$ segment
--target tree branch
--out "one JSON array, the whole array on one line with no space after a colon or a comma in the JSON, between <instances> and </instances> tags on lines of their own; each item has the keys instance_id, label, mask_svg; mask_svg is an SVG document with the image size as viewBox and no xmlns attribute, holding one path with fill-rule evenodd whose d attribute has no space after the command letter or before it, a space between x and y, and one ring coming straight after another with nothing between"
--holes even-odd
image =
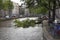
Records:
<instances>
[{"instance_id":1,"label":"tree branch","mask_svg":"<svg viewBox=\"0 0 60 40\"><path fill-rule=\"evenodd\" d=\"M47 9L52 11L53 9L46 6L44 6L46 9L47 7Z\"/></svg>"}]
</instances>

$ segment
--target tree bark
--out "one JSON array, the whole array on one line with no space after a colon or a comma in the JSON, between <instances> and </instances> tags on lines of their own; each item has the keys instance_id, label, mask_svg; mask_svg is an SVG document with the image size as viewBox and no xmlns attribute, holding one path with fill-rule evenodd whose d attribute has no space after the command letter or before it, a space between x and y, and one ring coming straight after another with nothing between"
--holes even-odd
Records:
<instances>
[{"instance_id":1,"label":"tree bark","mask_svg":"<svg viewBox=\"0 0 60 40\"><path fill-rule=\"evenodd\" d=\"M49 15L48 13L49 17L49 26L51 22L51 16L50 5L50 0L49 1Z\"/></svg>"},{"instance_id":2,"label":"tree bark","mask_svg":"<svg viewBox=\"0 0 60 40\"><path fill-rule=\"evenodd\" d=\"M56 1L54 1L53 4L54 4L53 7L53 15L52 13L53 17L52 15L52 21L53 23L55 19L56 7Z\"/></svg>"},{"instance_id":3,"label":"tree bark","mask_svg":"<svg viewBox=\"0 0 60 40\"><path fill-rule=\"evenodd\" d=\"M51 15L50 14L50 9L49 12L49 20L50 18ZM50 8L50 0L49 2L49 10Z\"/></svg>"},{"instance_id":4,"label":"tree bark","mask_svg":"<svg viewBox=\"0 0 60 40\"><path fill-rule=\"evenodd\" d=\"M12 15L12 10L8 9L9 17L13 16Z\"/></svg>"},{"instance_id":5,"label":"tree bark","mask_svg":"<svg viewBox=\"0 0 60 40\"><path fill-rule=\"evenodd\" d=\"M2 12L0 8L0 19L2 16Z\"/></svg>"}]
</instances>

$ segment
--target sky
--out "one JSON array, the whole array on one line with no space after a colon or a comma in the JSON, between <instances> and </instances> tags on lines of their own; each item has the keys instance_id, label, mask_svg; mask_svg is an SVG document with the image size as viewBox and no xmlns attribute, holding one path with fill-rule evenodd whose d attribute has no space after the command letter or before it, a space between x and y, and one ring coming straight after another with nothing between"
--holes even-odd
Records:
<instances>
[{"instance_id":1,"label":"sky","mask_svg":"<svg viewBox=\"0 0 60 40\"><path fill-rule=\"evenodd\" d=\"M21 1L20 3L20 0L10 0L12 1L19 4L20 5L24 2Z\"/></svg>"}]
</instances>

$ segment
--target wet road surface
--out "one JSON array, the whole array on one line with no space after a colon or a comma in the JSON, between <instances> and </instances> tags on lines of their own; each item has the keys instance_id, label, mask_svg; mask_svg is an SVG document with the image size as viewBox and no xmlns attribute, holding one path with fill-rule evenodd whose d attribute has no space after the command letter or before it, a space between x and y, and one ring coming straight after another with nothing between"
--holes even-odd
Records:
<instances>
[{"instance_id":1,"label":"wet road surface","mask_svg":"<svg viewBox=\"0 0 60 40\"><path fill-rule=\"evenodd\" d=\"M42 34L43 35L42 25L40 23L39 28L37 24L35 27L23 28L22 27L20 28L13 27L15 26L11 24L13 24L13 20L9 20L11 21L6 21L0 24L0 40L43 40ZM8 24L8 25L7 26L7 24ZM6 27L5 28L5 26L6 26Z\"/></svg>"}]
</instances>

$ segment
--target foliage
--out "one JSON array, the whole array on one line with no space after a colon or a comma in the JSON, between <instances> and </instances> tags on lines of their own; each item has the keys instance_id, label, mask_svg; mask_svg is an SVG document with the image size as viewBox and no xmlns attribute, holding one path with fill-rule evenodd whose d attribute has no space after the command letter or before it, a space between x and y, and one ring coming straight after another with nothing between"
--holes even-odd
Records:
<instances>
[{"instance_id":1,"label":"foliage","mask_svg":"<svg viewBox=\"0 0 60 40\"><path fill-rule=\"evenodd\" d=\"M3 7L3 2L4 1L0 0L0 11Z\"/></svg>"},{"instance_id":2,"label":"foliage","mask_svg":"<svg viewBox=\"0 0 60 40\"><path fill-rule=\"evenodd\" d=\"M35 21L33 20L29 20L29 19L22 21L20 21L16 19L14 22L15 22L15 26L20 27L26 28L30 26L34 27L35 25Z\"/></svg>"},{"instance_id":3,"label":"foliage","mask_svg":"<svg viewBox=\"0 0 60 40\"><path fill-rule=\"evenodd\" d=\"M40 14L40 13L44 14L48 12L48 10L43 6L42 8L40 4L41 1L39 0L33 1L35 0L27 0L26 2L31 13L35 13Z\"/></svg>"},{"instance_id":4,"label":"foliage","mask_svg":"<svg viewBox=\"0 0 60 40\"><path fill-rule=\"evenodd\" d=\"M40 13L44 14L48 12L46 8L44 7L39 7L37 8L31 8L29 9L31 13L35 13L40 14ZM42 12L42 10L43 10L43 11Z\"/></svg>"},{"instance_id":5,"label":"foliage","mask_svg":"<svg viewBox=\"0 0 60 40\"><path fill-rule=\"evenodd\" d=\"M13 2L11 2L10 0L6 2L9 2L7 3L8 5L8 9L13 9Z\"/></svg>"},{"instance_id":6,"label":"foliage","mask_svg":"<svg viewBox=\"0 0 60 40\"><path fill-rule=\"evenodd\" d=\"M7 1L5 2L4 3L3 8L4 6L3 10L8 10L8 5Z\"/></svg>"},{"instance_id":7,"label":"foliage","mask_svg":"<svg viewBox=\"0 0 60 40\"><path fill-rule=\"evenodd\" d=\"M7 11L11 10L12 12L13 7L14 7L12 2L10 1L12 0L0 0L0 14L2 17L2 13L4 12L4 14L6 10ZM1 10L3 10L3 12L2 11Z\"/></svg>"},{"instance_id":8,"label":"foliage","mask_svg":"<svg viewBox=\"0 0 60 40\"><path fill-rule=\"evenodd\" d=\"M56 9L59 8L60 2L59 0L27 0L26 2L28 6L28 7L30 10L30 11L34 13L34 12L37 13L47 13L49 10L52 11L56 8L54 8L54 6L58 7ZM49 3L50 1L50 5L49 7ZM55 4L55 2L56 2L56 3ZM38 5L35 5L36 4Z\"/></svg>"},{"instance_id":9,"label":"foliage","mask_svg":"<svg viewBox=\"0 0 60 40\"><path fill-rule=\"evenodd\" d=\"M5 10L9 9L13 9L14 5L13 7L13 2L10 1L12 0L6 0L8 1L4 0L0 0L0 10L3 10L1 9Z\"/></svg>"},{"instance_id":10,"label":"foliage","mask_svg":"<svg viewBox=\"0 0 60 40\"><path fill-rule=\"evenodd\" d=\"M13 7L13 3L9 0L7 1L5 1L3 7L4 5L4 10L12 9L10 10L12 10L14 6Z\"/></svg>"}]
</instances>

